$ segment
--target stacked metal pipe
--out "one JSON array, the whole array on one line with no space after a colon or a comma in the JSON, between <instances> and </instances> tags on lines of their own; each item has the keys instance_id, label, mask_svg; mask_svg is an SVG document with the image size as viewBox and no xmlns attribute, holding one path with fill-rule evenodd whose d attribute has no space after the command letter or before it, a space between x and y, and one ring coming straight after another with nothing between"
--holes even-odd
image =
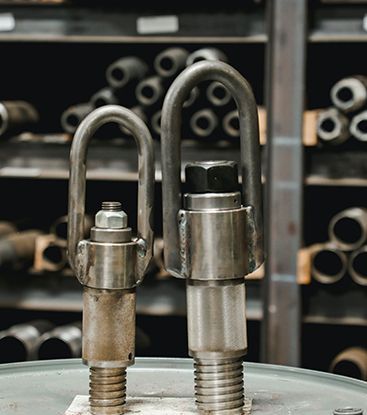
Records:
<instances>
[{"instance_id":1,"label":"stacked metal pipe","mask_svg":"<svg viewBox=\"0 0 367 415\"><path fill-rule=\"evenodd\" d=\"M329 224L329 241L325 243L316 244L311 247L312 269L312 275L315 280L322 284L334 284L341 280L345 275L349 275L354 282L359 285L367 286L367 209L358 207L352 207L344 210L333 216Z\"/></svg>"},{"instance_id":2,"label":"stacked metal pipe","mask_svg":"<svg viewBox=\"0 0 367 415\"><path fill-rule=\"evenodd\" d=\"M160 138L161 126L160 128L162 100L173 79L186 67L201 60L219 60L227 62L227 57L221 50L210 47L198 49L191 53L181 47L169 47L156 55L151 65L139 58L134 56L123 57L110 64L106 71L106 77L107 85L93 94L88 102L74 105L65 110L61 117L61 125L67 133L73 134L83 118L95 108L109 104L120 104L129 108L150 125L155 138ZM184 105L185 112L184 117L188 118L189 127L184 133L184 138L203 140L214 139L238 140L239 134L238 114L233 101L227 89L220 82L207 82L191 91ZM124 134L129 135L128 131L122 128Z\"/></svg>"},{"instance_id":3,"label":"stacked metal pipe","mask_svg":"<svg viewBox=\"0 0 367 415\"><path fill-rule=\"evenodd\" d=\"M367 141L367 77L359 75L356 75L344 78L335 83L331 89L330 96L332 102L332 106L319 112L317 126L317 131L319 139L324 143L335 145L343 143L352 137L361 142Z\"/></svg>"},{"instance_id":4,"label":"stacked metal pipe","mask_svg":"<svg viewBox=\"0 0 367 415\"><path fill-rule=\"evenodd\" d=\"M331 363L330 368L330 372L341 375L359 379L367 382L367 349L360 347L351 347L344 350L335 357Z\"/></svg>"}]
</instances>

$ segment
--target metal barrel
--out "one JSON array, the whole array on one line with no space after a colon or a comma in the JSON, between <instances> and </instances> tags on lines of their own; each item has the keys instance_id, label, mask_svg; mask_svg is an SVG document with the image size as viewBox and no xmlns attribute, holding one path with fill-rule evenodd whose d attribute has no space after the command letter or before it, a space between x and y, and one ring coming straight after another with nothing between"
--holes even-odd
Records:
<instances>
[{"instance_id":1,"label":"metal barrel","mask_svg":"<svg viewBox=\"0 0 367 415\"><path fill-rule=\"evenodd\" d=\"M164 50L157 55L154 61L154 67L158 75L159 75L165 78L170 78L175 76L181 72L185 67L187 58L189 54L187 50L183 48L177 47L172 47Z\"/></svg>"},{"instance_id":2,"label":"metal barrel","mask_svg":"<svg viewBox=\"0 0 367 415\"><path fill-rule=\"evenodd\" d=\"M323 244L317 244L311 247L311 273L313 278L321 284L334 284L341 280L344 276L347 270L347 265L348 263L346 254L335 246L333 243L328 242Z\"/></svg>"},{"instance_id":3,"label":"metal barrel","mask_svg":"<svg viewBox=\"0 0 367 415\"><path fill-rule=\"evenodd\" d=\"M74 105L70 107L63 112L61 116L61 125L64 131L71 134L75 133L77 128L81 122L88 114L92 112L94 108L91 103L82 103L80 104Z\"/></svg>"},{"instance_id":4,"label":"metal barrel","mask_svg":"<svg viewBox=\"0 0 367 415\"><path fill-rule=\"evenodd\" d=\"M227 56L220 50L216 48L212 48L208 47L209 48L203 48L195 51L189 55L186 62L186 66L189 66L200 61L207 60L214 61L218 60L220 61L227 62L228 60Z\"/></svg>"},{"instance_id":5,"label":"metal barrel","mask_svg":"<svg viewBox=\"0 0 367 415\"><path fill-rule=\"evenodd\" d=\"M41 320L36 320L27 323L14 325L6 330L0 332L0 362L4 363L29 360L35 360L37 356L37 349L40 336L51 329L52 325L49 321Z\"/></svg>"},{"instance_id":6,"label":"metal barrel","mask_svg":"<svg viewBox=\"0 0 367 415\"><path fill-rule=\"evenodd\" d=\"M135 90L136 98L139 103L144 106L151 106L158 103L163 97L165 90L162 80L161 76L151 76L144 79L138 83Z\"/></svg>"},{"instance_id":7,"label":"metal barrel","mask_svg":"<svg viewBox=\"0 0 367 415\"><path fill-rule=\"evenodd\" d=\"M239 117L237 109L229 112L224 116L222 123L222 127L225 133L229 136L235 138L239 138L240 136L240 132Z\"/></svg>"},{"instance_id":8,"label":"metal barrel","mask_svg":"<svg viewBox=\"0 0 367 415\"><path fill-rule=\"evenodd\" d=\"M350 134L360 141L365 142L367 141L367 111L362 111L362 112L358 114L353 117L350 123Z\"/></svg>"},{"instance_id":9,"label":"metal barrel","mask_svg":"<svg viewBox=\"0 0 367 415\"><path fill-rule=\"evenodd\" d=\"M65 241L66 244L67 237L68 215L63 215L55 220L51 226L50 229L50 233L54 235L59 241ZM88 234L89 236L90 229L94 226L94 222L93 218L89 215L85 215L84 222L84 234L85 238Z\"/></svg>"},{"instance_id":10,"label":"metal barrel","mask_svg":"<svg viewBox=\"0 0 367 415\"><path fill-rule=\"evenodd\" d=\"M349 208L342 211L335 215L331 220L329 224L329 235L330 241L334 243L339 249L346 251L351 251L357 249L365 243L367 236L367 210L363 208L355 207L353 208Z\"/></svg>"},{"instance_id":11,"label":"metal barrel","mask_svg":"<svg viewBox=\"0 0 367 415\"><path fill-rule=\"evenodd\" d=\"M106 74L106 78L108 83L112 88L116 89L120 89L126 86L127 84L138 81L145 77L148 72L148 67L145 62L141 59L137 57L133 56L127 56L119 59L112 63L107 69Z\"/></svg>"},{"instance_id":12,"label":"metal barrel","mask_svg":"<svg viewBox=\"0 0 367 415\"><path fill-rule=\"evenodd\" d=\"M206 95L209 102L215 106L217 106L221 107L226 105L230 102L232 98L231 95L228 90L222 83L215 81L209 84L206 90Z\"/></svg>"},{"instance_id":13,"label":"metal barrel","mask_svg":"<svg viewBox=\"0 0 367 415\"><path fill-rule=\"evenodd\" d=\"M330 92L331 98L333 105L339 109L344 112L353 112L358 110L365 106L367 102L367 78L363 76L355 75L357 76L346 77L335 83Z\"/></svg>"},{"instance_id":14,"label":"metal barrel","mask_svg":"<svg viewBox=\"0 0 367 415\"><path fill-rule=\"evenodd\" d=\"M155 112L151 118L151 127L154 133L159 136L161 133L161 118L162 112L163 111L159 110Z\"/></svg>"},{"instance_id":15,"label":"metal barrel","mask_svg":"<svg viewBox=\"0 0 367 415\"><path fill-rule=\"evenodd\" d=\"M344 115L336 108L332 107L319 112L317 120L317 134L320 140L325 143L329 143L335 145L340 144L344 142L350 137L349 126L349 122L348 118Z\"/></svg>"},{"instance_id":16,"label":"metal barrel","mask_svg":"<svg viewBox=\"0 0 367 415\"><path fill-rule=\"evenodd\" d=\"M113 89L109 87L104 87L91 96L91 101L92 105L96 108L106 105L117 104L119 104L119 100L114 93Z\"/></svg>"},{"instance_id":17,"label":"metal barrel","mask_svg":"<svg viewBox=\"0 0 367 415\"><path fill-rule=\"evenodd\" d=\"M82 349L82 327L81 322L77 322L57 327L52 330L45 333L40 337L37 351L38 359L43 360L55 359L76 358L81 357Z\"/></svg>"},{"instance_id":18,"label":"metal barrel","mask_svg":"<svg viewBox=\"0 0 367 415\"><path fill-rule=\"evenodd\" d=\"M23 101L2 101L0 104L0 136L7 134L17 134L33 128L31 127L39 122L39 115L37 111L33 105L27 102Z\"/></svg>"},{"instance_id":19,"label":"metal barrel","mask_svg":"<svg viewBox=\"0 0 367 415\"><path fill-rule=\"evenodd\" d=\"M17 229L13 223L5 221L0 221L0 238L2 238L6 236L17 232Z\"/></svg>"},{"instance_id":20,"label":"metal barrel","mask_svg":"<svg viewBox=\"0 0 367 415\"><path fill-rule=\"evenodd\" d=\"M367 286L367 246L365 245L357 250L352 252L350 256L348 266L348 270L349 274L353 281L359 285Z\"/></svg>"},{"instance_id":21,"label":"metal barrel","mask_svg":"<svg viewBox=\"0 0 367 415\"><path fill-rule=\"evenodd\" d=\"M38 230L29 230L25 231L11 234L6 237L0 239L0 266L8 264L16 264L32 260L34 258L36 242L36 238L42 233Z\"/></svg>"},{"instance_id":22,"label":"metal barrel","mask_svg":"<svg viewBox=\"0 0 367 415\"><path fill-rule=\"evenodd\" d=\"M337 374L354 378L362 380L367 382L367 349L359 347L352 347L344 350L335 357L332 362L330 366L330 372Z\"/></svg>"},{"instance_id":23,"label":"metal barrel","mask_svg":"<svg viewBox=\"0 0 367 415\"><path fill-rule=\"evenodd\" d=\"M194 113L190 120L190 126L193 133L197 136L202 138L211 136L217 127L218 125L218 119L215 113L209 108L205 108Z\"/></svg>"}]
</instances>

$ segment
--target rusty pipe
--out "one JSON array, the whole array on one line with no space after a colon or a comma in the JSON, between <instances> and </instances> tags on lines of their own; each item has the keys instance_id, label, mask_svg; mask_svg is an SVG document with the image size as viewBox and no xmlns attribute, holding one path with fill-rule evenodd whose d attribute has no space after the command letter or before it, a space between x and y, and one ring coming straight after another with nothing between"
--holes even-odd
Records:
<instances>
[{"instance_id":1,"label":"rusty pipe","mask_svg":"<svg viewBox=\"0 0 367 415\"><path fill-rule=\"evenodd\" d=\"M348 270L349 274L353 281L359 285L363 286L367 286L367 246L365 245L358 249L352 252L350 256L348 266Z\"/></svg>"},{"instance_id":2,"label":"rusty pipe","mask_svg":"<svg viewBox=\"0 0 367 415\"><path fill-rule=\"evenodd\" d=\"M151 127L153 131L156 135L160 136L161 132L161 118L162 112L163 111L159 110L153 114L151 118Z\"/></svg>"},{"instance_id":3,"label":"rusty pipe","mask_svg":"<svg viewBox=\"0 0 367 415\"><path fill-rule=\"evenodd\" d=\"M34 106L27 102L23 101L2 101L0 104L0 137L6 134L10 135L11 134L15 135L30 129L39 122L39 115L37 111Z\"/></svg>"},{"instance_id":4,"label":"rusty pipe","mask_svg":"<svg viewBox=\"0 0 367 415\"><path fill-rule=\"evenodd\" d=\"M218 61L227 62L228 60L227 56L220 50L216 48L212 48L208 47L209 48L205 48L199 49L195 51L189 55L186 62L186 66L189 66L193 64L198 62L207 60L210 61Z\"/></svg>"},{"instance_id":5,"label":"rusty pipe","mask_svg":"<svg viewBox=\"0 0 367 415\"><path fill-rule=\"evenodd\" d=\"M214 132L218 125L218 118L214 112L210 108L205 108L194 113L190 120L190 125L191 129L195 135L202 138L211 136Z\"/></svg>"},{"instance_id":6,"label":"rusty pipe","mask_svg":"<svg viewBox=\"0 0 367 415\"><path fill-rule=\"evenodd\" d=\"M366 142L367 140L367 111L362 111L353 117L350 123L350 134L356 138L358 140L362 142Z\"/></svg>"},{"instance_id":7,"label":"rusty pipe","mask_svg":"<svg viewBox=\"0 0 367 415\"><path fill-rule=\"evenodd\" d=\"M333 105L342 111L347 113L356 111L360 109L367 104L367 78L363 76L357 75L355 76L347 77L342 79L335 83L330 92L331 98Z\"/></svg>"},{"instance_id":8,"label":"rusty pipe","mask_svg":"<svg viewBox=\"0 0 367 415\"><path fill-rule=\"evenodd\" d=\"M51 329L53 325L49 322L44 320L37 320L27 323L14 325L6 330L0 332L0 363L6 363L18 361L35 360L37 356L37 349L40 336Z\"/></svg>"},{"instance_id":9,"label":"rusty pipe","mask_svg":"<svg viewBox=\"0 0 367 415\"><path fill-rule=\"evenodd\" d=\"M65 268L67 264L66 249L66 245L65 241L57 239L54 235L42 235L38 236L36 240L36 244L34 260L34 265L33 267L36 272L42 272L46 271L53 272L60 271Z\"/></svg>"},{"instance_id":10,"label":"rusty pipe","mask_svg":"<svg viewBox=\"0 0 367 415\"><path fill-rule=\"evenodd\" d=\"M367 349L360 347L352 347L344 350L335 357L332 362L330 366L330 372L340 375L346 376L362 380L367 382Z\"/></svg>"},{"instance_id":11,"label":"rusty pipe","mask_svg":"<svg viewBox=\"0 0 367 415\"><path fill-rule=\"evenodd\" d=\"M76 358L80 358L82 350L82 327L81 322L76 322L74 323L60 326L48 331L41 336L39 340L37 353L39 361L40 360Z\"/></svg>"},{"instance_id":12,"label":"rusty pipe","mask_svg":"<svg viewBox=\"0 0 367 415\"><path fill-rule=\"evenodd\" d=\"M231 95L228 90L224 85L219 82L211 82L208 86L206 90L206 95L208 100L212 105L221 107L226 105L230 102L232 98Z\"/></svg>"},{"instance_id":13,"label":"rusty pipe","mask_svg":"<svg viewBox=\"0 0 367 415\"><path fill-rule=\"evenodd\" d=\"M320 140L325 143L330 144L337 145L341 144L347 140L350 136L349 127L349 121L347 117L341 113L338 109L332 107L327 109L323 110L318 113L317 122L317 134Z\"/></svg>"},{"instance_id":14,"label":"rusty pipe","mask_svg":"<svg viewBox=\"0 0 367 415\"><path fill-rule=\"evenodd\" d=\"M116 96L113 89L109 87L105 87L93 94L90 100L94 108L98 108L105 105L115 105L119 103L119 100Z\"/></svg>"},{"instance_id":15,"label":"rusty pipe","mask_svg":"<svg viewBox=\"0 0 367 415\"><path fill-rule=\"evenodd\" d=\"M145 62L141 59L137 57L131 56L127 56L129 57L124 57L117 60L108 66L106 73L106 78L108 83L112 88L116 89L120 89L124 87L128 84L138 81L145 77L148 72L148 67Z\"/></svg>"},{"instance_id":16,"label":"rusty pipe","mask_svg":"<svg viewBox=\"0 0 367 415\"><path fill-rule=\"evenodd\" d=\"M10 264L15 265L19 263L26 262L33 260L35 252L36 238L42 233L37 230L29 230L11 234L4 238L0 239L0 266Z\"/></svg>"},{"instance_id":17,"label":"rusty pipe","mask_svg":"<svg viewBox=\"0 0 367 415\"><path fill-rule=\"evenodd\" d=\"M340 249L346 251L351 251L357 249L364 244L367 238L367 209L356 207L346 209L333 216L329 224L329 239Z\"/></svg>"},{"instance_id":18,"label":"rusty pipe","mask_svg":"<svg viewBox=\"0 0 367 415\"><path fill-rule=\"evenodd\" d=\"M74 105L68 108L62 113L61 118L61 125L64 131L71 134L74 134L77 128L82 121L88 114L92 112L94 108L91 103L82 103L80 104Z\"/></svg>"},{"instance_id":19,"label":"rusty pipe","mask_svg":"<svg viewBox=\"0 0 367 415\"><path fill-rule=\"evenodd\" d=\"M154 61L154 67L158 75L168 79L177 75L184 69L186 65L186 61L189 54L188 51L183 48L179 47L171 47L164 50L157 55Z\"/></svg>"},{"instance_id":20,"label":"rusty pipe","mask_svg":"<svg viewBox=\"0 0 367 415\"><path fill-rule=\"evenodd\" d=\"M229 112L223 117L222 127L225 133L229 136L235 138L239 138L240 135L239 120L238 110L234 110Z\"/></svg>"},{"instance_id":21,"label":"rusty pipe","mask_svg":"<svg viewBox=\"0 0 367 415\"><path fill-rule=\"evenodd\" d=\"M13 234L17 232L17 229L13 223L5 221L0 221L0 238L6 237L7 236L11 234Z\"/></svg>"},{"instance_id":22,"label":"rusty pipe","mask_svg":"<svg viewBox=\"0 0 367 415\"><path fill-rule=\"evenodd\" d=\"M152 76L142 80L136 87L135 94L136 94L136 98L141 105L146 106L151 106L158 103L164 94L165 90L162 80L161 76Z\"/></svg>"},{"instance_id":23,"label":"rusty pipe","mask_svg":"<svg viewBox=\"0 0 367 415\"><path fill-rule=\"evenodd\" d=\"M322 284L332 284L336 283L342 279L346 273L348 263L346 254L342 251L333 243L328 242L326 243L313 245L310 249L311 253L311 272L313 279Z\"/></svg>"}]
</instances>

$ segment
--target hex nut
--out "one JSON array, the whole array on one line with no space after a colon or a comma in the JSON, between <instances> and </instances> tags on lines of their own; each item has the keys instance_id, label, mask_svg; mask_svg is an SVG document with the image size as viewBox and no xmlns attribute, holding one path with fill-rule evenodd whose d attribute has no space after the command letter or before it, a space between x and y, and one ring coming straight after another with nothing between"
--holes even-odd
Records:
<instances>
[{"instance_id":1,"label":"hex nut","mask_svg":"<svg viewBox=\"0 0 367 415\"><path fill-rule=\"evenodd\" d=\"M196 162L186 165L185 171L187 184L189 193L213 193L232 192L238 190L238 174L237 163L233 161L207 161L203 162Z\"/></svg>"},{"instance_id":2,"label":"hex nut","mask_svg":"<svg viewBox=\"0 0 367 415\"><path fill-rule=\"evenodd\" d=\"M95 226L98 228L103 228L122 229L127 227L128 219L127 214L123 210L117 211L111 211L101 210L96 213L95 219Z\"/></svg>"}]
</instances>

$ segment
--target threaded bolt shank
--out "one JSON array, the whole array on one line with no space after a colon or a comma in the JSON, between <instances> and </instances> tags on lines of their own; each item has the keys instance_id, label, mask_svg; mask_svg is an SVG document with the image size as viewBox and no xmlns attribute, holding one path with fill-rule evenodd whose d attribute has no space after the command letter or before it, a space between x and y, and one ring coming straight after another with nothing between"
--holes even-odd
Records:
<instances>
[{"instance_id":1,"label":"threaded bolt shank","mask_svg":"<svg viewBox=\"0 0 367 415\"><path fill-rule=\"evenodd\" d=\"M224 415L232 415L243 414L244 398L243 369L243 358L238 358L221 360L217 359L205 360L195 358L195 394L197 406L201 414Z\"/></svg>"},{"instance_id":2,"label":"threaded bolt shank","mask_svg":"<svg viewBox=\"0 0 367 415\"><path fill-rule=\"evenodd\" d=\"M124 406L126 402L126 368L100 368L92 367L90 370L90 391L89 389L90 396L89 400L90 404L90 411L92 415L121 415L124 410Z\"/></svg>"},{"instance_id":3,"label":"threaded bolt shank","mask_svg":"<svg viewBox=\"0 0 367 415\"><path fill-rule=\"evenodd\" d=\"M122 205L120 202L112 201L105 201L103 202L102 203L102 210L107 211L119 211L122 209Z\"/></svg>"}]
</instances>

